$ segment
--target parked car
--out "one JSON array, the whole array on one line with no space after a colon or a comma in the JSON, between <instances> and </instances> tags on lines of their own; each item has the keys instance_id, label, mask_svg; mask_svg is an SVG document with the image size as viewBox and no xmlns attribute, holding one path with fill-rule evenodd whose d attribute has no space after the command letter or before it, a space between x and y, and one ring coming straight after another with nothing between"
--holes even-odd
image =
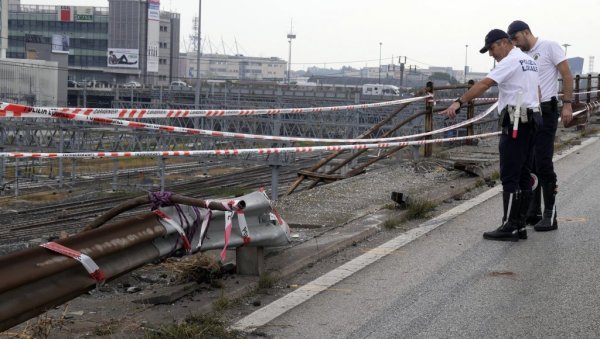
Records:
<instances>
[{"instance_id":1,"label":"parked car","mask_svg":"<svg viewBox=\"0 0 600 339\"><path fill-rule=\"evenodd\" d=\"M141 88L142 86L139 82L135 81L130 81L122 85L122 87L127 88Z\"/></svg>"},{"instance_id":2,"label":"parked car","mask_svg":"<svg viewBox=\"0 0 600 339\"><path fill-rule=\"evenodd\" d=\"M173 89L183 89L190 88L192 87L185 82L183 81L178 80L180 81L174 81L170 83L170 88Z\"/></svg>"}]
</instances>

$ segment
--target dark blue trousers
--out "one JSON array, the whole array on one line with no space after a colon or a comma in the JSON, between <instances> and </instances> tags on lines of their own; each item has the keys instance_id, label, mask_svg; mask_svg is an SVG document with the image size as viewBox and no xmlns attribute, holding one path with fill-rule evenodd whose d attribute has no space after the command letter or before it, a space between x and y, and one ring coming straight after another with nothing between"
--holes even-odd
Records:
<instances>
[{"instance_id":1,"label":"dark blue trousers","mask_svg":"<svg viewBox=\"0 0 600 339\"><path fill-rule=\"evenodd\" d=\"M528 191L532 189L531 173L533 162L533 152L536 135L536 131L541 122L541 118L539 113L532 113L531 117L527 123L520 123L518 129L518 135L516 139L512 139L512 125L507 114L503 114L502 131L499 143L500 165L500 176L504 192L514 193L520 190L524 190Z\"/></svg>"},{"instance_id":2,"label":"dark blue trousers","mask_svg":"<svg viewBox=\"0 0 600 339\"><path fill-rule=\"evenodd\" d=\"M542 111L542 124L538 130L536 135L536 139L534 149L534 155L533 170L539 178L540 182L545 184L552 183L556 183L557 177L554 168L552 159L554 151L554 142L556 134L559 114L556 100L542 103L541 107Z\"/></svg>"}]
</instances>

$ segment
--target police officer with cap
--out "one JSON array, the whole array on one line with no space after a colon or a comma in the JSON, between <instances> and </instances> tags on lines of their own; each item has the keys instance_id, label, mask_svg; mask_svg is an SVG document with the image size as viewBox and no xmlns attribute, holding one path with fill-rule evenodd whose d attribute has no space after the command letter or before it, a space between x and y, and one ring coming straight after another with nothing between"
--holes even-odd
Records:
<instances>
[{"instance_id":1,"label":"police officer with cap","mask_svg":"<svg viewBox=\"0 0 600 339\"><path fill-rule=\"evenodd\" d=\"M479 52L483 54L487 52L498 62L496 66L486 77L475 84L464 94L455 100L443 113L453 119L463 104L479 96L495 84L499 87L498 107L500 114L499 124L502 131L499 142L500 166L500 175L503 187L503 206L504 214L501 225L495 230L483 234L484 238L489 240L514 241L527 238L525 226L525 214L532 196L530 170L532 154L536 128L541 122L541 116L539 112L539 89L538 66L532 58L513 46L507 33L499 29L493 29L486 35L484 47Z\"/></svg>"},{"instance_id":2,"label":"police officer with cap","mask_svg":"<svg viewBox=\"0 0 600 339\"><path fill-rule=\"evenodd\" d=\"M554 143L558 122L558 79L559 73L563 80L563 89L564 95L562 99L561 119L566 127L572 119L572 110L573 78L564 52L558 43L536 37L532 34L528 24L517 19L509 25L507 32L515 45L534 59L538 65L541 91L541 107L543 123L537 134L534 149L534 171L539 178L540 185L535 190L532 202L527 213L526 222L533 225L536 231L548 231L555 230L558 226L556 216L555 198L557 191L557 176L554 170L552 159L554 148ZM544 213L541 212L541 195L543 191Z\"/></svg>"}]
</instances>

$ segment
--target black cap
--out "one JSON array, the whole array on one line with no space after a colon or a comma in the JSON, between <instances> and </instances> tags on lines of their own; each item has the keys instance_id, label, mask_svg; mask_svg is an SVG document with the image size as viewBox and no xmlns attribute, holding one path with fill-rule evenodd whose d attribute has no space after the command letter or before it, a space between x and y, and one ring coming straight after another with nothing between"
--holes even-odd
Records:
<instances>
[{"instance_id":1,"label":"black cap","mask_svg":"<svg viewBox=\"0 0 600 339\"><path fill-rule=\"evenodd\" d=\"M508 27L507 33L511 39L513 38L515 34L521 31L528 29L530 29L527 23L524 22L519 20L514 20Z\"/></svg>"},{"instance_id":2,"label":"black cap","mask_svg":"<svg viewBox=\"0 0 600 339\"><path fill-rule=\"evenodd\" d=\"M485 43L484 48L480 49L480 53L486 53L491 45L498 40L502 39L503 38L509 38L508 34L502 30L498 29L493 29L486 35L485 39Z\"/></svg>"}]
</instances>

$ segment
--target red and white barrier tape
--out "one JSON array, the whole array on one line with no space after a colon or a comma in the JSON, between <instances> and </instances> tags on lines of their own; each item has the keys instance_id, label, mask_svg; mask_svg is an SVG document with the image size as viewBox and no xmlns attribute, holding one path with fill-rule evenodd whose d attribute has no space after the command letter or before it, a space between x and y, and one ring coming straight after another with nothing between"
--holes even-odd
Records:
<instances>
[{"instance_id":1,"label":"red and white barrier tape","mask_svg":"<svg viewBox=\"0 0 600 339\"><path fill-rule=\"evenodd\" d=\"M207 207L211 202L217 202L222 204L222 206L228 210L224 212L225 216L224 241L224 246L220 254L221 261L224 262L226 258L226 252L230 239L233 223L233 217L237 215L238 221L238 225L242 239L243 239L244 245L248 245L251 241L250 233L243 209L239 207L240 200L216 201L206 200Z\"/></svg>"},{"instance_id":2,"label":"red and white barrier tape","mask_svg":"<svg viewBox=\"0 0 600 339\"><path fill-rule=\"evenodd\" d=\"M166 151L144 152L97 152L65 153L42 153L20 152L0 152L0 157L11 158L85 158L108 157L148 157L152 156L169 157L210 155L221 156L233 156L251 154L257 154L261 155L272 154L295 153L328 152L347 150L383 149L401 146L422 145L433 143L439 143L491 137L501 132L491 132L470 136L444 138L424 140L384 143L345 145L312 146L302 147L263 148L245 149L205 150L191 151Z\"/></svg>"},{"instance_id":3,"label":"red and white barrier tape","mask_svg":"<svg viewBox=\"0 0 600 339\"><path fill-rule=\"evenodd\" d=\"M50 109L38 107L32 107L33 112L64 119L90 122L98 124L106 124L155 131L159 131L188 134L193 135L204 135L214 137L255 140L262 140L288 142L305 142L338 143L363 143L388 142L413 138L440 133L460 127L464 126L481 119L490 113L497 105L497 103L490 107L483 113L471 119L466 120L460 123L430 132L427 132L414 135L384 138L362 139L335 139L315 138L293 137L258 135L240 133L226 132L207 130L143 123L117 119L103 118L71 113L63 113Z\"/></svg>"},{"instance_id":4,"label":"red and white barrier tape","mask_svg":"<svg viewBox=\"0 0 600 339\"><path fill-rule=\"evenodd\" d=\"M480 98L475 98L471 100L473 101L496 101L499 99L495 97L482 97ZM434 99L434 101L439 102L453 102L457 99L453 98L442 98L440 99Z\"/></svg>"},{"instance_id":5,"label":"red and white barrier tape","mask_svg":"<svg viewBox=\"0 0 600 339\"><path fill-rule=\"evenodd\" d=\"M93 279L99 284L103 283L106 279L105 273L102 271L92 258L87 255L75 250L66 247L55 242L49 242L40 245L40 246L60 254L74 259L81 263L82 265Z\"/></svg>"},{"instance_id":6,"label":"red and white barrier tape","mask_svg":"<svg viewBox=\"0 0 600 339\"><path fill-rule=\"evenodd\" d=\"M161 219L159 219L167 224L167 230L169 226L179 233L181 239L183 243L184 248L188 254L192 252L192 247L190 242L182 227L161 210L159 209L151 211Z\"/></svg>"},{"instance_id":7,"label":"red and white barrier tape","mask_svg":"<svg viewBox=\"0 0 600 339\"><path fill-rule=\"evenodd\" d=\"M43 109L53 110L62 113L69 113L108 118L136 119L151 118L205 117L239 116L258 115L265 115L309 113L320 113L347 110L353 110L380 107L392 106L415 102L430 97L430 95L419 97L366 104L347 105L323 107L293 108L269 109L246 109L224 110L177 110L155 109L118 109L88 108L46 107ZM34 107L7 103L0 103L0 117L49 117L45 114L40 114L32 109Z\"/></svg>"},{"instance_id":8,"label":"red and white barrier tape","mask_svg":"<svg viewBox=\"0 0 600 339\"><path fill-rule=\"evenodd\" d=\"M204 218L202 222L201 229L197 246L196 245L195 251L197 251L201 250L202 243L204 239L206 232L210 222L210 220L212 217L212 212L210 209L206 209L206 213Z\"/></svg>"}]
</instances>

